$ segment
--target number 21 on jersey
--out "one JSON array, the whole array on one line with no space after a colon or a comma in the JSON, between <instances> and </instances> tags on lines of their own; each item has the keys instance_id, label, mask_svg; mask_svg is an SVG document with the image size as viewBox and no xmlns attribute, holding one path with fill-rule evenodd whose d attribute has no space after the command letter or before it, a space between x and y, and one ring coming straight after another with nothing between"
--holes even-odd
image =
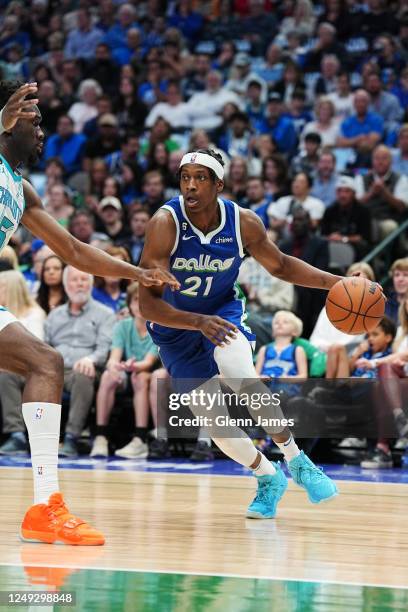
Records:
<instances>
[{"instance_id":1,"label":"number 21 on jersey","mask_svg":"<svg viewBox=\"0 0 408 612\"><path fill-rule=\"evenodd\" d=\"M208 296L211 289L213 278L212 276L208 276L204 279L199 276L193 276L188 278L183 282L187 285L191 285L189 287L180 291L180 293L186 296L191 297L197 297L201 286L204 281L205 285L202 295L204 297Z\"/></svg>"}]
</instances>

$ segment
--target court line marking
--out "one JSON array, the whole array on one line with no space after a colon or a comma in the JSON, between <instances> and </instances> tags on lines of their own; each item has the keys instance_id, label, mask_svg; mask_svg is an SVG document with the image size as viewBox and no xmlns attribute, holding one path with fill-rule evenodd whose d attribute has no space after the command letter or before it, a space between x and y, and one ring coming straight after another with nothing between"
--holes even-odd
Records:
<instances>
[{"instance_id":1,"label":"court line marking","mask_svg":"<svg viewBox=\"0 0 408 612\"><path fill-rule=\"evenodd\" d=\"M175 471L171 472L148 470L111 470L100 468L94 468L90 469L86 468L66 468L59 466L59 473L63 473L69 471L80 473L85 473L87 472L91 474L95 472L112 473L143 474L155 475L186 476L209 476L213 477L252 478L252 474L215 474L197 470L198 471ZM358 479L338 479L333 476L332 479L336 482L343 483L369 484L376 485L407 485L407 482L391 482L377 481ZM31 466L0 466L0 475L2 469L27 469L32 470ZM289 481L293 480L290 475L287 475Z\"/></svg>"},{"instance_id":2,"label":"court line marking","mask_svg":"<svg viewBox=\"0 0 408 612\"><path fill-rule=\"evenodd\" d=\"M110 571L157 574L174 574L190 576L196 576L215 577L260 580L296 582L300 582L320 584L329 584L359 587L382 588L408 590L408 585L396 585L380 583L378 584L374 583L352 582L344 580L339 580L319 579L270 576L262 576L217 572L213 573L200 571L181 571L173 570L132 568L92 566L78 564L74 566L69 566L62 564L54 564L38 563L34 564L28 563L21 564L14 562L7 563L0 561L0 566L19 567L49 567L61 569L84 570Z\"/></svg>"}]
</instances>

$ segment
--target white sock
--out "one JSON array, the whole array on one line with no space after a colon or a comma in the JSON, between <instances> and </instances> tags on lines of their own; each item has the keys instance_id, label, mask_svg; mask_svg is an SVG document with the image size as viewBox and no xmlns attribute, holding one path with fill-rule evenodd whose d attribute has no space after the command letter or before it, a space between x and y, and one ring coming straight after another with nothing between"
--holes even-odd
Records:
<instances>
[{"instance_id":1,"label":"white sock","mask_svg":"<svg viewBox=\"0 0 408 612\"><path fill-rule=\"evenodd\" d=\"M31 402L22 404L23 417L28 431L31 451L31 457L34 481L34 504L47 503L50 495L55 492L59 491L58 476L58 448L60 431L61 405L57 404L41 402Z\"/></svg>"},{"instance_id":2,"label":"white sock","mask_svg":"<svg viewBox=\"0 0 408 612\"><path fill-rule=\"evenodd\" d=\"M287 441L283 442L284 443L274 441L276 445L277 445L284 455L286 461L288 462L296 457L300 454L300 451L291 433Z\"/></svg>"},{"instance_id":3,"label":"white sock","mask_svg":"<svg viewBox=\"0 0 408 612\"><path fill-rule=\"evenodd\" d=\"M258 466L255 468L253 470L254 475L259 476L268 475L272 475L276 474L276 470L272 463L261 453L261 460Z\"/></svg>"}]
</instances>

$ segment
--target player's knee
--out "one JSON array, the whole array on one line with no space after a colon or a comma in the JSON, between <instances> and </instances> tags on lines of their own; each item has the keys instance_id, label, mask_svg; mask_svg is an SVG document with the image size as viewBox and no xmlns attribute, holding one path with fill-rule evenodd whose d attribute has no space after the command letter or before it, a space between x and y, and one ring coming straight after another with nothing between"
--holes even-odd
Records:
<instances>
[{"instance_id":1,"label":"player's knee","mask_svg":"<svg viewBox=\"0 0 408 612\"><path fill-rule=\"evenodd\" d=\"M35 363L33 363L31 367L33 372L39 376L44 375L48 378L59 380L63 377L64 371L64 363L62 355L52 347L44 343L40 343L36 351L36 356Z\"/></svg>"}]
</instances>

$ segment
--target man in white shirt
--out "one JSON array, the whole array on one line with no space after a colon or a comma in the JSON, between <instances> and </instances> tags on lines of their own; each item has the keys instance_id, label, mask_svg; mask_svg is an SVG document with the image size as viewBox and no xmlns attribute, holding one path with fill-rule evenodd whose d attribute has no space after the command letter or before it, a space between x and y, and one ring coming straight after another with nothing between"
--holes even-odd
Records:
<instances>
[{"instance_id":1,"label":"man in white shirt","mask_svg":"<svg viewBox=\"0 0 408 612\"><path fill-rule=\"evenodd\" d=\"M187 105L187 112L193 128L200 128L210 131L215 129L221 125L223 121L221 114L223 107L229 102L233 103L241 110L241 103L238 95L222 86L222 76L220 72L213 70L208 75L206 79L206 87L205 91L195 94L191 97Z\"/></svg>"},{"instance_id":2,"label":"man in white shirt","mask_svg":"<svg viewBox=\"0 0 408 612\"><path fill-rule=\"evenodd\" d=\"M145 123L146 127L151 128L160 116L170 124L172 128L177 129L187 128L191 125L190 120L187 114L188 110L187 104L183 101L180 87L178 81L170 80L167 87L166 102L160 102L154 105L147 117Z\"/></svg>"},{"instance_id":3,"label":"man in white shirt","mask_svg":"<svg viewBox=\"0 0 408 612\"><path fill-rule=\"evenodd\" d=\"M312 226L316 227L323 216L325 210L325 206L321 200L310 195L310 191L313 183L311 177L302 171L293 178L291 189L292 195L281 197L277 201L270 204L267 212L271 228L284 235L288 225L292 224L293 214L297 209L301 208L307 211L311 217Z\"/></svg>"}]
</instances>

